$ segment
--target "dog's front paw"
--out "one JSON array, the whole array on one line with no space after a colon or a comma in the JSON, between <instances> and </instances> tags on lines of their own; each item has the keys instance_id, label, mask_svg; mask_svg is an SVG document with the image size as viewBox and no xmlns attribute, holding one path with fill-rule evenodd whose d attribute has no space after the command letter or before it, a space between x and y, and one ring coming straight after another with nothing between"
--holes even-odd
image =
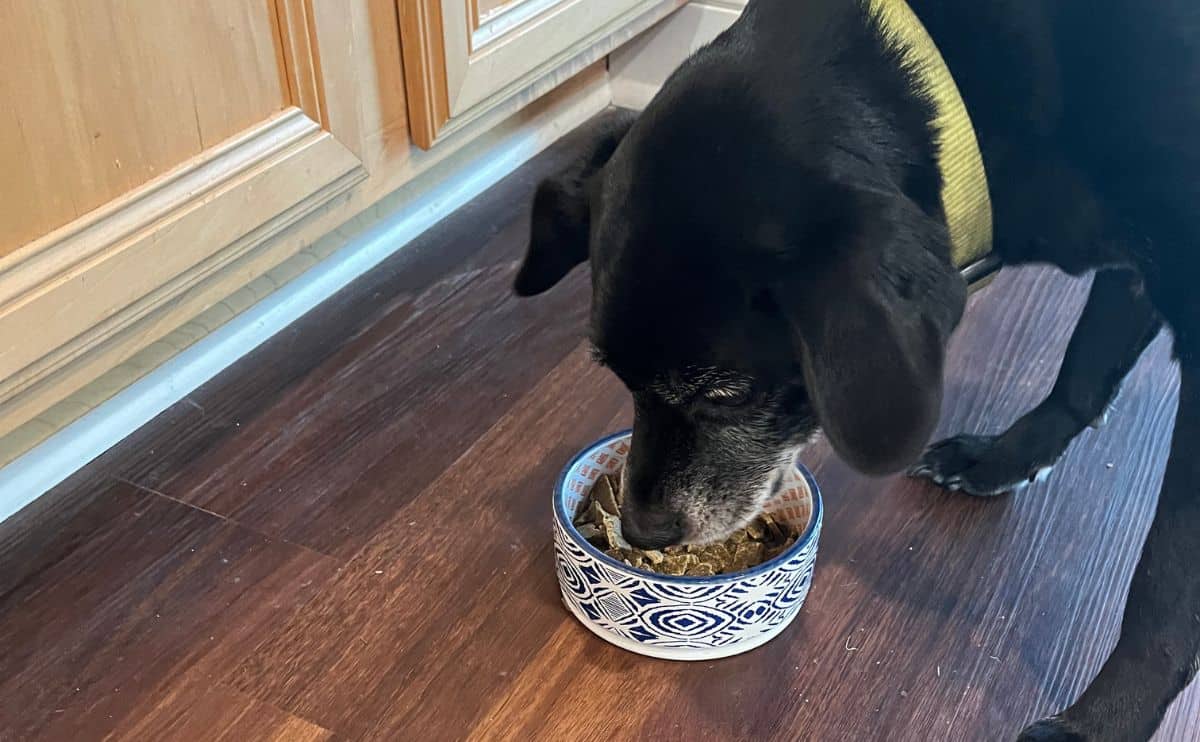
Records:
<instances>
[{"instance_id":1,"label":"dog's front paw","mask_svg":"<svg viewBox=\"0 0 1200 742\"><path fill-rule=\"evenodd\" d=\"M1003 437L960 435L940 442L931 447L909 471L909 476L926 478L947 489L982 497L990 497L1013 491L1048 472L1050 466L1031 462L1024 456L1005 447Z\"/></svg>"},{"instance_id":2,"label":"dog's front paw","mask_svg":"<svg viewBox=\"0 0 1200 742\"><path fill-rule=\"evenodd\" d=\"M1018 738L1018 742L1087 742L1087 737L1080 733L1073 730L1064 722L1055 718L1040 721L1027 728Z\"/></svg>"}]
</instances>

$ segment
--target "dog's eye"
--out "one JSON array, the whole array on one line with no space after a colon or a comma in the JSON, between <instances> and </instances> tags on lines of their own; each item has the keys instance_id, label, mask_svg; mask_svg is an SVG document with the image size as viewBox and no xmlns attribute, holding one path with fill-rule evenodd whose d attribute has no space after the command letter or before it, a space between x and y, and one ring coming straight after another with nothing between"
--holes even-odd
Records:
<instances>
[{"instance_id":1,"label":"dog's eye","mask_svg":"<svg viewBox=\"0 0 1200 742\"><path fill-rule=\"evenodd\" d=\"M710 403L722 406L735 407L746 403L750 397L750 390L745 387L716 387L706 390L703 394L704 399Z\"/></svg>"}]
</instances>

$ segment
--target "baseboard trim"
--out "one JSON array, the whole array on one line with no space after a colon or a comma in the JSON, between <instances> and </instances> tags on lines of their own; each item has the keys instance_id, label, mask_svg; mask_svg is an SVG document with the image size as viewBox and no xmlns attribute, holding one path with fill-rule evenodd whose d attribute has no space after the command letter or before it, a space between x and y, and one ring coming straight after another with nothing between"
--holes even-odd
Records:
<instances>
[{"instance_id":1,"label":"baseboard trim","mask_svg":"<svg viewBox=\"0 0 1200 742\"><path fill-rule=\"evenodd\" d=\"M387 211L322 261L189 346L0 469L0 523L61 482L358 277L366 273L441 220L502 179L554 141L556 137L582 123L612 102L607 86L574 103L548 130L545 122L522 128L489 146L470 147L368 211Z\"/></svg>"}]
</instances>

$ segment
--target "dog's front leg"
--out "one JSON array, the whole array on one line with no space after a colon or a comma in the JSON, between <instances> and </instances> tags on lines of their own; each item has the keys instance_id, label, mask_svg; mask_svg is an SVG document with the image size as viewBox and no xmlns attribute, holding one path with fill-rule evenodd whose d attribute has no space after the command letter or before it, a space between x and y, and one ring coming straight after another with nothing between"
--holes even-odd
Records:
<instances>
[{"instance_id":1,"label":"dog's front leg","mask_svg":"<svg viewBox=\"0 0 1200 742\"><path fill-rule=\"evenodd\" d=\"M1069 343L1057 380L1048 398L999 435L958 435L934 445L909 474L927 478L942 486L980 496L1000 495L1022 485L1054 464L1077 434L1104 414L1119 385L1161 326L1151 303L1142 292L1140 279L1127 270L1104 270L1096 275L1086 306Z\"/></svg>"},{"instance_id":2,"label":"dog's front leg","mask_svg":"<svg viewBox=\"0 0 1200 742\"><path fill-rule=\"evenodd\" d=\"M1173 442L1157 511L1132 582L1118 644L1099 674L1076 703L1059 716L1039 723L1024 732L1021 741L1072 740L1127 742L1150 739L1171 702L1195 675L1200 657L1200 575L1197 571L1197 558L1200 553L1200 438L1200 358L1181 361L1181 390Z\"/></svg>"}]
</instances>

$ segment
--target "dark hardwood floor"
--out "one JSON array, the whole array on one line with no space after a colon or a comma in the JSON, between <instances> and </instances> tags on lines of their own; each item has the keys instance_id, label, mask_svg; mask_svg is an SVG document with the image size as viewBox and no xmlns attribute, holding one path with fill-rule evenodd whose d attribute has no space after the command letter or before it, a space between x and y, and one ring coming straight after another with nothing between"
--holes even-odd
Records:
<instances>
[{"instance_id":1,"label":"dark hardwood floor","mask_svg":"<svg viewBox=\"0 0 1200 742\"><path fill-rule=\"evenodd\" d=\"M537 180L568 156L569 143L543 155L0 527L0 740L618 739L1009 740L1026 721L1055 710L1081 689L1115 639L1125 587L1154 506L1174 410L1176 381L1166 336L1155 343L1129 381L1108 426L1083 435L1049 479L1014 497L985 502L943 493L906 479L870 480L856 476L819 444L805 454L825 490L828 511L814 586L800 617L779 639L748 655L712 663L675 664L629 655L592 637L560 605L551 558L550 491L554 477L573 451L630 420L627 395L586 353L587 282L581 274L538 301L518 302L506 290L526 238L527 203ZM943 432L998 430L1039 400L1050 384L1087 284L1045 271L1009 271L976 298L953 346ZM1200 688L1178 701L1158 739L1200 740Z\"/></svg>"}]
</instances>

